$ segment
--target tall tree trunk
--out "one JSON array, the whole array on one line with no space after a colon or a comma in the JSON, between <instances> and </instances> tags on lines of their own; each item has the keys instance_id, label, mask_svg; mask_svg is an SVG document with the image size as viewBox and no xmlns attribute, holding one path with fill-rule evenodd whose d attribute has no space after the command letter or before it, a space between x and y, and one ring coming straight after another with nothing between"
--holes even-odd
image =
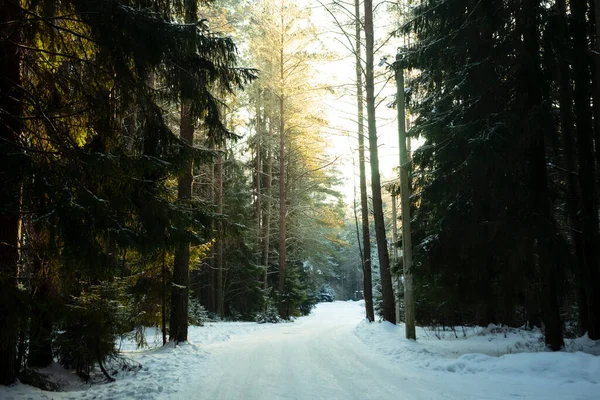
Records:
<instances>
[{"instance_id":1,"label":"tall tree trunk","mask_svg":"<svg viewBox=\"0 0 600 400\"><path fill-rule=\"evenodd\" d=\"M545 327L545 343L553 350L559 350L564 344L562 334L562 327L560 316L557 276L559 272L557 260L553 253L556 248L556 244L553 239L554 225L548 186L548 176L546 160L545 135L548 127L537 121L537 114L544 109L542 90L540 80L541 75L540 64L540 50L538 36L538 22L539 0L523 0L521 21L516 22L521 25L523 41L522 54L528 56L523 58L523 71L522 76L523 88L528 115L529 123L524 134L531 135L530 146L528 153L531 164L530 185L532 189L532 205L535 249L538 255L538 266L540 271L544 301L542 310Z\"/></svg>"},{"instance_id":2,"label":"tall tree trunk","mask_svg":"<svg viewBox=\"0 0 600 400\"><path fill-rule=\"evenodd\" d=\"M217 262L217 313L221 319L224 319L224 298L223 271L224 267L223 262L223 243L224 237L222 220L217 220L217 238L216 242ZM222 215L223 211L223 154L219 152L217 164L217 202L219 215Z\"/></svg>"},{"instance_id":3,"label":"tall tree trunk","mask_svg":"<svg viewBox=\"0 0 600 400\"><path fill-rule=\"evenodd\" d=\"M279 212L280 216L279 237L279 283L280 306L279 315L286 320L289 316L287 302L284 295L286 274L286 216L286 209L285 154L285 106L284 83L285 79L284 74L284 30L283 6L281 12L281 38L279 60L280 72L280 81L279 110L280 124L279 131L280 135L279 140L279 197L280 208Z\"/></svg>"},{"instance_id":4,"label":"tall tree trunk","mask_svg":"<svg viewBox=\"0 0 600 400\"><path fill-rule=\"evenodd\" d=\"M256 107L256 136L255 175L255 191L256 199L255 203L256 213L256 221L257 225L256 229L257 241L257 264L261 266L262 256L261 258L262 244L262 220L263 222L262 213L262 159L261 161L262 153L262 137L263 131L262 126L261 103L261 92L260 88L257 88Z\"/></svg>"},{"instance_id":5,"label":"tall tree trunk","mask_svg":"<svg viewBox=\"0 0 600 400\"><path fill-rule=\"evenodd\" d=\"M393 184L390 190L392 205L392 244L391 248L392 254L392 261L391 259L392 269L399 261L399 250L397 245L398 243L398 229L397 224L398 220L397 207L397 195ZM395 278L395 284L397 292L395 298L395 309L396 321L400 321L401 319L400 307L401 303L398 295L401 289L400 278L401 273L399 271Z\"/></svg>"},{"instance_id":6,"label":"tall tree trunk","mask_svg":"<svg viewBox=\"0 0 600 400\"><path fill-rule=\"evenodd\" d=\"M7 385L11 384L17 379L16 350L19 327L17 277L18 273L21 189L21 171L18 144L22 128L19 118L22 113L22 98L20 68L20 62L17 45L20 41L19 23L13 23L23 18L20 1L6 0L0 8L0 86L0 147L0 228L0 314L3 320L0 336L0 384Z\"/></svg>"},{"instance_id":7,"label":"tall tree trunk","mask_svg":"<svg viewBox=\"0 0 600 400\"><path fill-rule=\"evenodd\" d=\"M594 128L594 132L596 169L600 168L600 86L600 6L597 0L592 0L589 2L592 21L590 25L594 29L590 33L594 49L593 55L590 59L592 66L592 76L594 85L593 96Z\"/></svg>"},{"instance_id":8,"label":"tall tree trunk","mask_svg":"<svg viewBox=\"0 0 600 400\"><path fill-rule=\"evenodd\" d=\"M287 310L287 303L284 298L285 283L286 275L286 196L285 173L285 134L284 111L284 97L281 93L280 102L280 127L279 150L279 215L280 219L279 228L279 283L278 288L280 297L280 317L288 319Z\"/></svg>"},{"instance_id":9,"label":"tall tree trunk","mask_svg":"<svg viewBox=\"0 0 600 400\"><path fill-rule=\"evenodd\" d=\"M398 97L397 101L399 140L400 183L402 228L403 265L404 283L405 323L405 332L406 338L416 340L415 319L415 303L413 287L412 262L412 242L411 221L410 198L410 175L411 167L407 149L407 142L405 122L404 76L402 61L397 59L396 72L395 70Z\"/></svg>"},{"instance_id":10,"label":"tall tree trunk","mask_svg":"<svg viewBox=\"0 0 600 400\"><path fill-rule=\"evenodd\" d=\"M175 250L173 274L170 326L170 333L169 340L177 343L187 341L188 327L189 278L190 242L184 239L177 246ZM181 139L188 145L193 146L193 134L194 130L190 111L191 103L188 99L183 99L181 107L181 124L180 131ZM179 178L178 187L178 200L183 201L187 201L191 200L192 190L192 165L190 164L186 169L185 173Z\"/></svg>"},{"instance_id":11,"label":"tall tree trunk","mask_svg":"<svg viewBox=\"0 0 600 400\"><path fill-rule=\"evenodd\" d=\"M596 184L596 171L594 152L592 116L590 108L590 87L589 52L586 31L586 19L587 5L585 0L571 0L572 24L571 28L574 44L574 52L577 56L573 58L573 73L575 86L574 95L575 113L577 132L577 142L579 162L579 180L581 191L581 217L583 222L582 233L584 252L587 267L583 278L586 283L586 292L588 299L588 335L592 340L600 339L600 294L595 286L600 278L600 266L598 256L599 233L598 220L598 202Z\"/></svg>"},{"instance_id":12,"label":"tall tree trunk","mask_svg":"<svg viewBox=\"0 0 600 400\"><path fill-rule=\"evenodd\" d=\"M366 82L369 148L370 156L372 193L375 228L380 267L380 275L383 301L382 312L383 319L396 324L395 315L394 297L391 276L383 210L379 166L375 109L374 82L374 40L372 6L372 0L364 0L365 15L366 57Z\"/></svg>"},{"instance_id":13,"label":"tall tree trunk","mask_svg":"<svg viewBox=\"0 0 600 400\"><path fill-rule=\"evenodd\" d=\"M569 36L565 0L557 0L556 5L558 17L558 64L558 75L561 135L565 165L568 172L566 177L567 181L567 208L571 225L571 232L576 260L575 272L576 278L579 316L578 321L581 335L588 331L587 297L584 277L588 268L584 252L584 239L582 233L582 224L580 212L581 202L581 193L575 173L577 169L577 163L574 139L574 130L572 110L573 98L570 69L568 64L569 54L563 39Z\"/></svg>"},{"instance_id":14,"label":"tall tree trunk","mask_svg":"<svg viewBox=\"0 0 600 400\"><path fill-rule=\"evenodd\" d=\"M269 258L270 236L271 212L271 204L272 166L272 150L271 145L273 134L273 122L271 118L269 118L269 125L268 132L269 132L267 144L267 161L265 177L265 207L263 215L263 240L262 263L265 269L264 274L263 289L266 291L268 287L268 272Z\"/></svg>"},{"instance_id":15,"label":"tall tree trunk","mask_svg":"<svg viewBox=\"0 0 600 400\"><path fill-rule=\"evenodd\" d=\"M355 64L357 92L358 122L358 141L360 184L361 214L363 246L363 290L365 302L366 318L371 322L375 321L374 314L372 284L371 261L371 246L369 224L369 212L366 179L366 167L364 137L364 111L363 86L361 62L361 47L360 0L355 0L355 35L356 41Z\"/></svg>"},{"instance_id":16,"label":"tall tree trunk","mask_svg":"<svg viewBox=\"0 0 600 400\"><path fill-rule=\"evenodd\" d=\"M216 246L212 245L210 249L209 264L209 280L208 284L209 300L209 311L217 313L217 275L216 271L217 267L216 258ZM210 177L210 200L213 205L216 201L215 188L215 166L212 162L209 169ZM211 221L211 232L217 232L216 221ZM214 146L210 148L214 150Z\"/></svg>"},{"instance_id":17,"label":"tall tree trunk","mask_svg":"<svg viewBox=\"0 0 600 400\"><path fill-rule=\"evenodd\" d=\"M188 240L183 240L178 245L175 250L171 307L170 330L169 340L176 344L187 340L188 330L189 276L190 244ZM182 82L181 101L180 138L186 145L193 146L194 128L191 112L191 102L184 84ZM193 166L191 160L183 175L178 180L178 201L189 201L192 197L193 176L192 171ZM193 0L185 0L185 23L194 25L197 21L197 2ZM191 38L190 47L194 52L195 40L195 29Z\"/></svg>"}]
</instances>

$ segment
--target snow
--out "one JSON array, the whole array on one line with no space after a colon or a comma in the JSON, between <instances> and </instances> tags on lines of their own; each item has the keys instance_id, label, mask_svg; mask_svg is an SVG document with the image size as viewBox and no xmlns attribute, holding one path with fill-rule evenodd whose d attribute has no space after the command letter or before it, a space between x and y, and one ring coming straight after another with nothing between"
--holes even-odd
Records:
<instances>
[{"instance_id":1,"label":"snow","mask_svg":"<svg viewBox=\"0 0 600 400\"><path fill-rule=\"evenodd\" d=\"M510 380L520 384L537 381L540 386L545 385L550 388L548 398L560 399L565 398L600 398L600 386L600 344L590 340L586 337L574 340L567 340L565 352L550 352L545 349L541 332L502 328L491 326L484 329L478 328L466 330L466 335L459 333L457 338L453 332L434 332L419 328L417 332L418 341L403 340L404 324L394 325L389 323L371 324L363 321L355 328L355 334L381 354L392 361L400 363L409 363L413 368L454 373L458 375L476 375L480 377L495 378L506 382ZM587 353L581 351L567 352L579 349L586 349ZM557 390L565 394L558 395ZM565 392L565 388L573 390Z\"/></svg>"},{"instance_id":2,"label":"snow","mask_svg":"<svg viewBox=\"0 0 600 400\"><path fill-rule=\"evenodd\" d=\"M81 382L78 377L56 364L40 371L53 376L55 381L63 384L65 392L46 392L19 383L8 388L0 387L0 399L124 399L150 399L179 398L176 393L194 378L189 372L195 368L200 368L209 354L204 347L209 344L217 344L224 341L230 340L232 336L248 334L267 326L248 322L224 322L222 323L208 323L203 327L190 327L188 343L181 344L174 348L172 344L162 347L162 337L160 331L154 328L148 328L145 333L150 349L138 350L133 339L117 344L125 357L142 364L142 370L138 372L121 372L115 376L116 382L105 384L96 384L92 385Z\"/></svg>"},{"instance_id":3,"label":"snow","mask_svg":"<svg viewBox=\"0 0 600 400\"><path fill-rule=\"evenodd\" d=\"M486 328L461 328L455 332L418 328L416 342L404 339L404 326L387 323L367 323L364 319L364 302L338 302L319 304L310 316L301 318L292 323L276 324L234 323L226 322L210 323L203 327L190 327L190 342L175 348L171 345L160 348L160 332L149 328L145 334L153 349L137 350L131 341L122 342L121 349L125 356L144 365L140 372L121 372L114 383L89 385L81 383L70 373L55 365L45 371L66 384L65 392L46 392L20 384L0 388L0 399L362 399L504 399L512 397L531 399L600 399L600 344L585 337L567 341L566 350L559 352L545 351L540 331L528 331L491 326Z\"/></svg>"}]
</instances>

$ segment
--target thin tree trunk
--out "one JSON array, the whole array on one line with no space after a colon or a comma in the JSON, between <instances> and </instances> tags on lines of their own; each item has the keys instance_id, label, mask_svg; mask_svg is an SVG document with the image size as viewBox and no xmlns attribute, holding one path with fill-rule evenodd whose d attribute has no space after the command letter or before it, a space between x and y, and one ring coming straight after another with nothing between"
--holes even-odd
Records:
<instances>
[{"instance_id":1,"label":"thin tree trunk","mask_svg":"<svg viewBox=\"0 0 600 400\"><path fill-rule=\"evenodd\" d=\"M0 211L0 315L2 315L2 328L0 332L0 385L11 385L16 379L18 371L16 350L19 330L19 310L15 308L18 293L17 282L19 251L21 184L18 150L17 146L22 128L19 118L22 113L20 63L17 45L20 41L18 27L19 23L9 23L9 21L18 21L23 18L20 2L8 0L0 7L0 62L0 131Z\"/></svg>"},{"instance_id":2,"label":"thin tree trunk","mask_svg":"<svg viewBox=\"0 0 600 400\"><path fill-rule=\"evenodd\" d=\"M262 219L263 221L262 212L262 164L261 160L262 154L262 136L263 132L262 125L261 106L260 101L261 97L261 93L260 89L257 89L256 106L256 148L255 171L255 186L256 200L255 204L257 229L256 233L257 237L257 264L260 265L262 260L261 254L262 246Z\"/></svg>"},{"instance_id":3,"label":"thin tree trunk","mask_svg":"<svg viewBox=\"0 0 600 400\"><path fill-rule=\"evenodd\" d=\"M353 208L355 223L357 243L361 265L361 269L365 268L364 267L364 256L361 243L361 234L360 229L362 222L359 226L358 217L358 210L357 212L358 202L356 196L356 185L354 185L354 189L353 193L354 197L353 202Z\"/></svg>"},{"instance_id":4,"label":"thin tree trunk","mask_svg":"<svg viewBox=\"0 0 600 400\"><path fill-rule=\"evenodd\" d=\"M286 319L289 317L288 312L287 301L285 301L284 296L286 273L286 197L285 172L285 118L284 71L284 30L283 6L282 4L281 15L281 38L279 60L280 72L280 79L279 114L280 120L279 135L279 198L280 205L279 248L279 282L280 308L279 313L282 318Z\"/></svg>"},{"instance_id":5,"label":"thin tree trunk","mask_svg":"<svg viewBox=\"0 0 600 400\"><path fill-rule=\"evenodd\" d=\"M573 96L571 84L570 69L568 63L568 53L562 38L568 37L568 27L565 0L557 0L556 5L560 20L558 36L559 40L558 49L558 74L561 135L566 166L568 172L566 176L567 182L567 208L571 225L571 232L576 260L575 272L576 278L579 316L578 321L581 335L587 331L588 325L587 297L584 277L588 268L586 259L584 255L584 239L582 235L582 224L580 212L581 202L581 193L575 173L577 169L576 148L575 150L572 108Z\"/></svg>"},{"instance_id":6,"label":"thin tree trunk","mask_svg":"<svg viewBox=\"0 0 600 400\"><path fill-rule=\"evenodd\" d=\"M266 291L268 287L268 272L269 258L270 236L271 212L271 204L272 164L272 153L271 144L273 133L272 119L269 119L269 132L267 146L267 162L265 178L266 179L265 186L265 209L263 217L263 243L262 262L265 268L264 273L263 289Z\"/></svg>"},{"instance_id":7,"label":"thin tree trunk","mask_svg":"<svg viewBox=\"0 0 600 400\"><path fill-rule=\"evenodd\" d=\"M372 192L374 219L380 267L380 276L382 291L382 317L385 320L396 324L395 315L394 297L391 276L383 210L379 166L375 109L374 82L374 67L373 60L374 56L373 17L372 13L373 9L372 4L372 0L364 0L365 18L366 56L366 82L367 104L368 126Z\"/></svg>"},{"instance_id":8,"label":"thin tree trunk","mask_svg":"<svg viewBox=\"0 0 600 400\"><path fill-rule=\"evenodd\" d=\"M280 205L279 214L280 219L279 230L279 284L278 288L280 296L280 317L288 319L286 303L283 297L284 296L286 272L286 198L285 175L285 134L284 111L284 97L282 93L280 100L280 127L279 150L279 207Z\"/></svg>"},{"instance_id":9,"label":"thin tree trunk","mask_svg":"<svg viewBox=\"0 0 600 400\"><path fill-rule=\"evenodd\" d=\"M584 278L588 300L588 335L592 340L600 339L600 293L596 290L595 285L600 277L599 271L598 246L600 236L598 230L598 196L596 186L596 174L592 132L592 117L590 107L590 75L588 59L588 50L586 30L586 16L587 8L585 0L572 0L571 4L572 20L572 31L574 43L574 53L578 56L573 58L573 73L575 85L574 97L579 165L579 180L581 191L582 208L581 215L583 223L582 236L584 243L584 252L586 259L586 268Z\"/></svg>"},{"instance_id":10,"label":"thin tree trunk","mask_svg":"<svg viewBox=\"0 0 600 400\"><path fill-rule=\"evenodd\" d=\"M161 326L163 346L167 344L167 332L166 309L166 281L167 283L166 276L166 254L163 254L163 258L161 270L161 280L162 278L161 287Z\"/></svg>"},{"instance_id":11,"label":"thin tree trunk","mask_svg":"<svg viewBox=\"0 0 600 400\"><path fill-rule=\"evenodd\" d=\"M401 63L401 60L397 60L396 71L395 70L396 78L398 102L397 107L398 112L400 167L400 182L402 229L403 264L404 284L405 324L405 330L406 338L416 340L415 319L415 303L413 287L412 262L412 242L411 221L410 198L410 175L411 167L407 149L407 141L405 123L404 75Z\"/></svg>"},{"instance_id":12,"label":"thin tree trunk","mask_svg":"<svg viewBox=\"0 0 600 400\"><path fill-rule=\"evenodd\" d=\"M209 289L209 308L211 312L217 313L217 271L216 255L217 253L214 245L210 247L209 268L209 281L208 285ZM215 188L215 166L212 162L209 170L210 174L210 200L213 205L216 201ZM216 221L211 221L211 232L217 232ZM210 148L214 150L214 145Z\"/></svg>"},{"instance_id":13,"label":"thin tree trunk","mask_svg":"<svg viewBox=\"0 0 600 400\"><path fill-rule=\"evenodd\" d=\"M392 266L395 266L399 261L399 250L397 245L398 239L397 218L398 220L397 211L397 197L393 184L391 189L392 211L392 256L393 254L392 262ZM396 295L395 300L395 304L396 322L400 321L401 317L400 312L400 300L398 295ZM400 293L400 272L398 272L395 279L397 294Z\"/></svg>"},{"instance_id":14,"label":"thin tree trunk","mask_svg":"<svg viewBox=\"0 0 600 400\"><path fill-rule=\"evenodd\" d=\"M363 290L365 302L366 317L370 322L374 321L374 314L372 284L371 261L371 247L369 227L369 212L366 179L366 167L364 137L364 121L363 90L361 50L362 46L361 41L360 0L355 0L355 20L356 42L356 66L358 119L358 141L360 184L361 212L363 247Z\"/></svg>"},{"instance_id":15,"label":"thin tree trunk","mask_svg":"<svg viewBox=\"0 0 600 400\"><path fill-rule=\"evenodd\" d=\"M224 267L223 262L223 240L224 240L222 219L217 221L217 239L216 243L217 259L217 313L221 319L224 319L224 298L223 271ZM223 154L219 152L217 166L217 199L218 211L221 216L223 213Z\"/></svg>"},{"instance_id":16,"label":"thin tree trunk","mask_svg":"<svg viewBox=\"0 0 600 400\"><path fill-rule=\"evenodd\" d=\"M595 51L590 58L592 62L592 76L594 85L593 98L593 102L594 122L595 120L594 129L595 134L594 137L596 149L595 153L596 169L600 168L600 151L598 151L600 147L600 39L600 4L598 4L598 0L592 0L589 2L593 20L591 24L594 27L593 32L590 32Z\"/></svg>"},{"instance_id":17,"label":"thin tree trunk","mask_svg":"<svg viewBox=\"0 0 600 400\"><path fill-rule=\"evenodd\" d=\"M175 250L171 307L170 328L170 333L169 340L177 343L187 341L188 327L189 275L190 243L184 239L178 245ZM193 143L193 134L194 130L190 113L191 101L184 99L181 106L181 138L186 144L191 146ZM192 192L192 165L190 164L186 169L185 173L179 178L178 187L178 200L183 201L190 200Z\"/></svg>"}]
</instances>

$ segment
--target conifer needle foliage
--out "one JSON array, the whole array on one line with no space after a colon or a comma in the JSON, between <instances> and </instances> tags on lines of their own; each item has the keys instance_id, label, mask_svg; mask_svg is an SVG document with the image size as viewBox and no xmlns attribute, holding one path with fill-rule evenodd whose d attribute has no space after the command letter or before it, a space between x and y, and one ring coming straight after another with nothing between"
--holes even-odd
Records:
<instances>
[{"instance_id":1,"label":"conifer needle foliage","mask_svg":"<svg viewBox=\"0 0 600 400\"><path fill-rule=\"evenodd\" d=\"M17 269L16 260L3 252L0 256L3 276L0 291L7 294L2 304L17 316L9 321L15 328L0 339L3 347L14 347L18 329L30 334L29 341L47 340L27 330L28 320L34 326L38 317L43 318L48 329L60 325L64 339L75 329L90 340L90 334L100 335L98 345L90 349L95 356L77 360L77 371L89 371L91 364L102 363L114 353L114 330L78 329L80 321L91 319L108 328L114 316L110 313L93 313L92 305L105 305L105 292L93 289L113 281L116 276L130 276L132 255L145 266L157 262L183 238L196 245L208 242L207 228L214 213L210 205L202 201L175 202L174 182L189 159L201 163L211 161L216 153L182 142L174 128L175 119L170 110L177 106L182 95L192 100L191 117L203 129L209 142L218 143L238 137L224 126L221 113L224 96L238 91L256 75L253 70L240 67L236 47L232 39L210 30L207 19L194 24L185 24L181 15L182 2L109 0L53 1L12 1L2 15L3 67L5 72L15 65L19 73L18 79L3 77L0 109L2 114L2 142L0 149L2 186L19 201L4 202L0 205L8 236L17 234L19 219L26 225L23 241L22 267ZM52 312L52 305L44 307L45 312L30 315L28 310L38 310L32 303L13 308L18 303L15 278L19 279L22 294L36 294L35 304L52 303L59 307L70 305L61 316ZM15 352L3 353L0 362L2 384L14 381L17 371L8 365L15 363ZM32 280L31 276L53 276L56 296L38 295L43 283ZM60 354L72 353L74 340L60 340ZM42 237L44 252L30 246L35 237Z\"/></svg>"}]
</instances>

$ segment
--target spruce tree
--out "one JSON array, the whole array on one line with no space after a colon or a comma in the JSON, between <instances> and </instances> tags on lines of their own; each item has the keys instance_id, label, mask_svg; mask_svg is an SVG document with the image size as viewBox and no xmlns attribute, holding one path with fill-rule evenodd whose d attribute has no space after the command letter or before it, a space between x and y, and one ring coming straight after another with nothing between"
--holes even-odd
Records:
<instances>
[{"instance_id":1,"label":"spruce tree","mask_svg":"<svg viewBox=\"0 0 600 400\"><path fill-rule=\"evenodd\" d=\"M408 54L409 66L422 72L410 83L413 87L412 108L418 117L410 135L425 137L425 144L414 154L418 170L416 186L422 190L415 216L415 234L418 241L415 269L417 283L427 301L421 302L420 318L442 320L448 323L464 323L466 319L479 324L499 322L511 325L518 324L517 310L526 309L526 318L535 323L537 314L541 312L546 328L546 343L555 350L562 346L562 328L559 316L561 303L560 282L565 273L560 261L569 258L565 238L558 229L555 198L548 161L553 155L551 144L556 142L557 122L550 105L554 102L553 82L545 60L539 55L548 52L548 43L541 41L549 10L536 1L513 2L459 0L441 3L427 0L414 10L414 18L406 25L407 31L414 32L418 41ZM544 295L543 305L535 299Z\"/></svg>"},{"instance_id":2,"label":"spruce tree","mask_svg":"<svg viewBox=\"0 0 600 400\"><path fill-rule=\"evenodd\" d=\"M194 148L180 139L171 131L163 105L179 101L183 82L194 102L190 108L191 118L202 120L211 139L231 136L220 120L218 101L211 90L216 86L232 93L252 77L251 71L237 68L235 47L231 39L212 34L205 23L194 25L173 23L172 7L160 3L113 1L37 2L22 11L16 3L1 8L3 20L11 21L2 28L11 40L2 42L6 70L2 80L2 155L0 173L7 198L2 201L2 243L15 243L6 249L2 245L2 305L12 305L2 342L3 384L11 383L16 375L14 352L19 319L26 321L25 307L14 307L23 302L23 295L16 291L19 211L36 221L35 228L23 233L28 243L38 232L57 252L44 254L41 262L52 266L60 295L56 309L79 302L89 308L78 319L73 307L66 307L56 325L68 340L60 342L59 353L65 356L82 343L99 340L104 346L90 348L90 356L77 365L80 372L89 369L89 363L102 363L112 354L111 343L120 328L114 315L103 311L108 298L92 295L95 289L111 282L120 274L127 275L126 258L117 265L117 255L128 250L145 260L154 259L171 251L184 240L198 244L206 240L209 211L205 205L194 203L173 206L170 180L188 165L190 159L208 160L213 153ZM50 335L38 315L43 302L37 295L32 297L31 333L33 342L46 343ZM27 252L23 265L37 272L32 252ZM24 287L41 289L45 282L30 281L22 275ZM77 321L100 323L105 329L83 329ZM189 50L189 31L199 32L200 40ZM160 83L160 91L148 83L154 76ZM38 364L34 351L30 364ZM181 67L193 73L182 76ZM21 96L21 87L29 95ZM23 11L32 17L25 20Z\"/></svg>"}]
</instances>

